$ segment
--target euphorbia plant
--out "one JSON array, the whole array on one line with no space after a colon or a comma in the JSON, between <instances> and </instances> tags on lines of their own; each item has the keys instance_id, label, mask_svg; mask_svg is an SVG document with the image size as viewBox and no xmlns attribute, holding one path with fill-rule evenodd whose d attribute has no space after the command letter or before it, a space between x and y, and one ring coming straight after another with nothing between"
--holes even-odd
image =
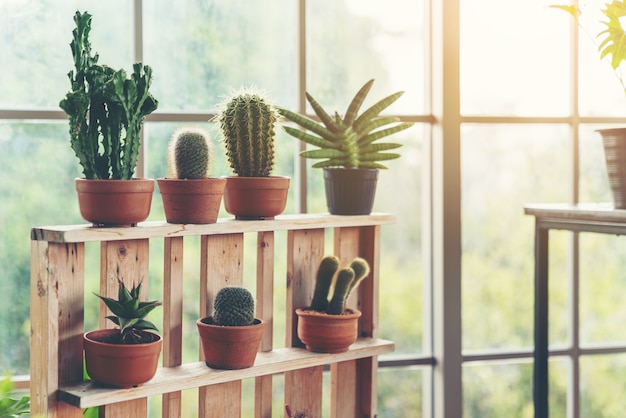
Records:
<instances>
[{"instance_id":1,"label":"euphorbia plant","mask_svg":"<svg viewBox=\"0 0 626 418\"><path fill-rule=\"evenodd\" d=\"M110 338L114 339L108 343L135 344L150 342L151 334L140 332L143 330L157 330L156 326L145 318L152 310L161 305L160 301L152 301L142 302L139 300L141 289L141 283L135 285L129 290L123 282L119 279L118 300L96 294L105 304L113 314L106 317L119 327L119 333L115 334Z\"/></svg>"},{"instance_id":2,"label":"euphorbia plant","mask_svg":"<svg viewBox=\"0 0 626 418\"><path fill-rule=\"evenodd\" d=\"M145 116L157 109L158 102L149 92L152 79L152 68L137 62L133 66L133 71L129 78L123 69L115 70L108 66L98 64L99 55L92 52L89 37L92 17L88 12L82 13L77 11L74 17L76 27L73 31L73 39L70 44L75 68L68 74L71 84L71 89L59 105L69 115L70 137L71 145L83 169L83 173L86 179L117 179L128 180L132 178L137 164L140 145L140 132Z\"/></svg>"}]
</instances>

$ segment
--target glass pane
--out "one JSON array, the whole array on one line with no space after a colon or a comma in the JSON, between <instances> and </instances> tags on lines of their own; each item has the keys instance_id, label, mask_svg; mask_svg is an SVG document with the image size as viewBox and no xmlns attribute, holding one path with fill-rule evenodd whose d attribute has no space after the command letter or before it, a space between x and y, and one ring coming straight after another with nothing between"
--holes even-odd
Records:
<instances>
[{"instance_id":1,"label":"glass pane","mask_svg":"<svg viewBox=\"0 0 626 418\"><path fill-rule=\"evenodd\" d=\"M623 332L623 325L626 321L626 309L623 302L623 296L626 292L626 248L623 237L601 234L581 234L580 243L580 334L581 344L592 345L602 343L625 343L626 339Z\"/></svg>"},{"instance_id":2,"label":"glass pane","mask_svg":"<svg viewBox=\"0 0 626 418\"><path fill-rule=\"evenodd\" d=\"M626 367L626 355L620 354L618 355L605 355L583 356L580 363L581 367L581 417L608 418L623 418L626 407L626 399L623 395L626 391L626 375L624 371Z\"/></svg>"},{"instance_id":3,"label":"glass pane","mask_svg":"<svg viewBox=\"0 0 626 418\"><path fill-rule=\"evenodd\" d=\"M280 103L288 103L296 97L297 79L296 63L297 29L297 2L286 0L267 2L247 2L244 8L241 3L224 0L211 1L187 0L176 2L176 8L167 0L144 1L144 60L155 69L154 95L160 100L160 111L195 111L212 112L230 90L245 85L255 85L265 90Z\"/></svg>"},{"instance_id":4,"label":"glass pane","mask_svg":"<svg viewBox=\"0 0 626 418\"><path fill-rule=\"evenodd\" d=\"M469 125L462 128L462 226L463 248L462 270L463 284L463 347L467 350L491 348L531 347L533 340L533 284L534 262L533 254L534 228L533 218L523 216L523 207L526 203L567 201L568 157L565 127L558 126L532 125Z\"/></svg>"},{"instance_id":5,"label":"glass pane","mask_svg":"<svg viewBox=\"0 0 626 418\"><path fill-rule=\"evenodd\" d=\"M463 418L513 417L532 418L532 366L529 362L524 364L470 364L463 367Z\"/></svg>"},{"instance_id":6,"label":"glass pane","mask_svg":"<svg viewBox=\"0 0 626 418\"><path fill-rule=\"evenodd\" d=\"M368 97L372 104L395 91L406 91L405 95L389 109L390 113L403 114L424 114L424 98L425 36L423 0L388 0L384 2L373 0L326 0L307 3L307 89L328 112L338 111L343 114L350 100L361 86L369 79L377 79ZM292 97L289 105L293 108L297 107L296 97Z\"/></svg>"},{"instance_id":7,"label":"glass pane","mask_svg":"<svg viewBox=\"0 0 626 418\"><path fill-rule=\"evenodd\" d=\"M132 2L96 2L84 0L10 0L0 2L0 59L3 69L3 77L0 77L0 107L24 108L28 109L41 108L59 109L58 104L70 87L70 83L67 74L73 67L73 60L69 44L72 40L72 31L74 27L73 16L77 10L89 12L92 16L92 31L90 35L92 50L100 55L99 63L130 71L132 62Z\"/></svg>"},{"instance_id":8,"label":"glass pane","mask_svg":"<svg viewBox=\"0 0 626 418\"><path fill-rule=\"evenodd\" d=\"M1 121L0 126L0 142L4 149L0 156L0 169L3 180L0 184L0 266L0 322L4 326L0 328L0 370L9 371L13 374L28 374L29 360L29 328L29 295L30 247L28 243L31 228L35 226L82 222L78 210L74 181L80 174L77 162L69 145L66 123L46 123L11 121Z\"/></svg>"},{"instance_id":9,"label":"glass pane","mask_svg":"<svg viewBox=\"0 0 626 418\"><path fill-rule=\"evenodd\" d=\"M569 110L569 70L568 51L569 19L547 8L545 0L529 0L522 2L511 0L462 0L460 13L461 25L460 31L461 63L461 110L463 114L484 115L512 115L516 116L535 115L566 115Z\"/></svg>"},{"instance_id":10,"label":"glass pane","mask_svg":"<svg viewBox=\"0 0 626 418\"><path fill-rule=\"evenodd\" d=\"M580 182L579 191L580 195L579 200L582 202L604 202L612 204L613 198L610 189L603 148L601 135L594 131L601 128L609 128L612 126L586 125L582 125L580 132Z\"/></svg>"},{"instance_id":11,"label":"glass pane","mask_svg":"<svg viewBox=\"0 0 626 418\"><path fill-rule=\"evenodd\" d=\"M422 389L425 377L422 369L414 368L380 368L378 374L378 416L388 418L420 418L424 416L422 413ZM427 376L431 374L426 373Z\"/></svg>"},{"instance_id":12,"label":"glass pane","mask_svg":"<svg viewBox=\"0 0 626 418\"><path fill-rule=\"evenodd\" d=\"M423 320L423 300L421 242L422 226L421 226L423 198L422 188L423 152L423 126L418 125L394 136L394 140L405 145L401 148L402 157L388 162L389 170L380 170L375 200L374 211L392 213L397 216L397 223L382 227L380 286L380 338L393 340L396 344L395 354L422 352L422 334L423 323L430 320ZM321 178L321 173L316 169L310 173ZM397 196L401 187L402 197Z\"/></svg>"}]
</instances>

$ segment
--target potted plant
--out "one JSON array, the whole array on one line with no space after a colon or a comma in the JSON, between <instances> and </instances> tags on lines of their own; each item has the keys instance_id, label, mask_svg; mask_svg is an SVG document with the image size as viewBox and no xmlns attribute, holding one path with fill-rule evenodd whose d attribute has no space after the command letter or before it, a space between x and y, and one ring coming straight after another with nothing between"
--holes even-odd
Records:
<instances>
[{"instance_id":1,"label":"potted plant","mask_svg":"<svg viewBox=\"0 0 626 418\"><path fill-rule=\"evenodd\" d=\"M265 321L254 317L255 303L253 296L248 290L242 287L224 287L216 295L214 300L213 315L197 320L197 325L202 345L206 365L212 368L223 369L241 369L251 367L254 363L264 331Z\"/></svg>"},{"instance_id":2,"label":"potted plant","mask_svg":"<svg viewBox=\"0 0 626 418\"><path fill-rule=\"evenodd\" d=\"M294 311L298 317L297 330L298 337L305 345L308 351L328 353L338 353L347 351L350 345L356 341L358 329L358 319L362 313L357 309L346 308L345 304L351 293L370 272L369 265L365 259L358 257L353 259L348 267L339 269L339 259L335 256L326 256L321 261L317 273L313 298L310 307L304 308L298 308ZM334 278L334 290L331 290Z\"/></svg>"},{"instance_id":3,"label":"potted plant","mask_svg":"<svg viewBox=\"0 0 626 418\"><path fill-rule=\"evenodd\" d=\"M89 37L92 17L88 12L82 13L77 11L74 17L76 27L73 31L73 40L70 44L75 67L68 75L72 88L61 101L60 106L69 116L70 143L82 167L84 178L76 179L80 213L84 219L98 225L133 225L146 219L149 215L154 184L151 179L133 179L141 144L140 133L145 116L155 111L159 103L149 92L152 76L152 69L139 63L134 64L132 74L128 78L125 71L98 64L98 53L92 53Z\"/></svg>"},{"instance_id":4,"label":"potted plant","mask_svg":"<svg viewBox=\"0 0 626 418\"><path fill-rule=\"evenodd\" d=\"M157 330L156 326L144 318L155 308L161 305L159 301L140 302L141 282L129 290L120 279L117 300L96 294L106 305L113 315L106 317L118 327L111 329L107 329L92 331L84 334L83 343L85 354L86 371L92 380L105 385L126 388L139 385L151 379L155 375L162 346L162 336L147 330Z\"/></svg>"},{"instance_id":5,"label":"potted plant","mask_svg":"<svg viewBox=\"0 0 626 418\"><path fill-rule=\"evenodd\" d=\"M392 134L410 128L414 123L400 122L399 118L390 116L379 116L380 112L396 101L404 92L398 92L388 96L373 105L359 115L358 113L374 81L372 78L359 90L350 103L343 117L336 112L332 117L307 91L306 98L321 121L321 124L308 117L279 107L280 114L289 120L301 126L304 130L297 129L289 126L283 126L287 133L319 149L304 150L300 155L305 158L318 159L323 160L312 164L313 168L323 168L324 174L327 205L330 214L347 215L361 215L371 213L374 200L379 169L388 168L379 161L400 158L400 154L384 152L402 146L396 143L381 143L377 141Z\"/></svg>"},{"instance_id":6,"label":"potted plant","mask_svg":"<svg viewBox=\"0 0 626 418\"><path fill-rule=\"evenodd\" d=\"M226 178L211 178L210 173L213 155L213 146L208 132L199 128L179 128L171 137L168 149L168 169L170 178L157 179L158 186L162 197L166 219L168 223L191 224L203 224L216 223L226 182Z\"/></svg>"},{"instance_id":7,"label":"potted plant","mask_svg":"<svg viewBox=\"0 0 626 418\"><path fill-rule=\"evenodd\" d=\"M626 33L620 21L626 16L626 6L623 0L613 0L602 3L602 12L608 20L602 22L602 29L595 37L599 40L598 49L601 58L608 61L620 83L622 89L626 94L626 85L620 71L620 67L626 60L626 48L624 48L624 39L626 39ZM615 209L626 209L626 128L597 129L603 140L603 146L608 177L611 190L613 195ZM579 17L582 9L575 5L552 5L551 7L567 11L575 20L580 27Z\"/></svg>"},{"instance_id":8,"label":"potted plant","mask_svg":"<svg viewBox=\"0 0 626 418\"><path fill-rule=\"evenodd\" d=\"M226 153L230 166L236 175L228 177L224 193L224 203L226 211L239 219L272 219L285 210L290 177L270 175L274 167L275 154L274 149L275 126L279 118L278 112L259 91L249 88L245 88L233 93L226 101L221 112L216 117L225 145Z\"/></svg>"}]
</instances>

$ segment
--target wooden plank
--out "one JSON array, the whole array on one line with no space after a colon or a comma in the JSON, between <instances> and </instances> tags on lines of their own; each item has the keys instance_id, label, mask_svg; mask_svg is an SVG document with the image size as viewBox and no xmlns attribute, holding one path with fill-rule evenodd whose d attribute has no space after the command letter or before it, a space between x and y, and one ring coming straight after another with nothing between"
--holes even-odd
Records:
<instances>
[{"instance_id":1,"label":"wooden plank","mask_svg":"<svg viewBox=\"0 0 626 418\"><path fill-rule=\"evenodd\" d=\"M299 347L305 346L297 337L297 318L295 314L295 308L309 306L313 295L316 274L318 265L324 254L324 229L288 231L287 264L286 339L286 346ZM289 405L293 411L306 411L312 416L317 417L322 415L322 366L315 366L308 368L303 368L285 373L284 379L285 393L285 404Z\"/></svg>"},{"instance_id":2,"label":"wooden plank","mask_svg":"<svg viewBox=\"0 0 626 418\"><path fill-rule=\"evenodd\" d=\"M379 334L379 317L380 271L380 252L381 226L360 227L359 251L361 256L367 260L371 267L369 276L360 284L358 308L362 311L362 315L359 319L359 335L362 337L377 338ZM378 361L377 357L357 359L356 364L357 399L356 397L357 416L377 416L377 393Z\"/></svg>"},{"instance_id":3,"label":"wooden plank","mask_svg":"<svg viewBox=\"0 0 626 418\"><path fill-rule=\"evenodd\" d=\"M164 239L164 265L163 320L163 366L168 367L182 365L182 344L183 310L183 236ZM164 394L162 398L162 417L177 418L181 416L182 407L181 400L181 391Z\"/></svg>"},{"instance_id":4,"label":"wooden plank","mask_svg":"<svg viewBox=\"0 0 626 418\"><path fill-rule=\"evenodd\" d=\"M206 235L201 238L200 310L200 317L208 316L212 313L214 297L220 289L226 286L239 286L243 284L243 233L223 235ZM218 385L199 387L199 416L208 418L213 417L218 418L230 416L237 417L241 415L241 395L242 391L241 380L228 382ZM200 350L200 359L203 359L202 350Z\"/></svg>"},{"instance_id":5,"label":"wooden plank","mask_svg":"<svg viewBox=\"0 0 626 418\"><path fill-rule=\"evenodd\" d=\"M31 239L52 242L75 242L108 241L186 236L219 235L252 232L263 232L287 230L298 230L358 226L365 226L389 224L395 223L396 219L395 215L380 213L374 213L370 215L344 216L324 214L309 214L281 215L272 220L263 220L259 221L251 220L242 221L231 218L219 218L216 223L203 225L179 224L171 224L161 221L139 223L137 227L127 228L95 228L88 224L76 225L46 226L31 228Z\"/></svg>"},{"instance_id":6,"label":"wooden plank","mask_svg":"<svg viewBox=\"0 0 626 418\"><path fill-rule=\"evenodd\" d=\"M110 297L117 298L119 286L118 280L123 282L127 287L142 283L140 296L142 300L147 300L148 294L149 258L149 239L137 239L135 240L113 241L106 241L101 243L101 257L100 294ZM106 418L131 417L136 418L147 417L147 398L141 398L117 404L111 404L100 408L100 416ZM115 326L111 321L107 320L106 316L111 314L105 304L100 301L100 328L111 328Z\"/></svg>"},{"instance_id":7,"label":"wooden plank","mask_svg":"<svg viewBox=\"0 0 626 418\"><path fill-rule=\"evenodd\" d=\"M256 316L262 318L266 323L263 337L261 342L260 351L265 352L271 351L273 347L274 307L274 265L275 247L274 232L258 232L257 237L256 307ZM272 402L273 396L272 381L273 379L271 375L255 377L255 418L272 418Z\"/></svg>"},{"instance_id":8,"label":"wooden plank","mask_svg":"<svg viewBox=\"0 0 626 418\"><path fill-rule=\"evenodd\" d=\"M31 307L31 341L30 346L31 380L30 390L31 402L31 416L40 416L64 418L75 418L82 417L82 410L69 405L57 402L56 392L60 384L65 384L82 381L83 285L84 244L80 243L72 244L52 244L32 241L31 246L31 289L30 293Z\"/></svg>"},{"instance_id":9,"label":"wooden plank","mask_svg":"<svg viewBox=\"0 0 626 418\"><path fill-rule=\"evenodd\" d=\"M275 349L269 352L260 352L257 356L254 366L240 370L221 370L208 368L203 361L188 363L184 363L180 366L163 368L158 369L156 376L151 380L138 387L127 389L105 388L90 382L85 382L64 386L60 389L59 398L64 402L83 408L118 402L206 386L217 385L227 382L292 371L303 368L308 369L335 363L370 357L392 352L394 348L393 342L384 340L364 339L358 339L347 352L334 354L314 353L303 349L284 347ZM308 383L298 381L298 385ZM225 414L227 417L236 415Z\"/></svg>"}]
</instances>

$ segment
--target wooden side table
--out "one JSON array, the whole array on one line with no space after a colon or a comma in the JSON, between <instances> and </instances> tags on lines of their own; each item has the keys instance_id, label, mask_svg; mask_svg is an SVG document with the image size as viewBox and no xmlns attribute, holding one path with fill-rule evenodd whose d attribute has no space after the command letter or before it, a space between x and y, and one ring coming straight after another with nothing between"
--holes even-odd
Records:
<instances>
[{"instance_id":1,"label":"wooden side table","mask_svg":"<svg viewBox=\"0 0 626 418\"><path fill-rule=\"evenodd\" d=\"M545 418L549 417L548 396L548 288L549 230L567 230L577 232L588 232L618 235L626 235L626 210L615 210L610 204L580 204L576 205L562 204L533 204L525 206L525 214L535 216L535 262L534 323L534 358L533 391L535 418Z\"/></svg>"}]
</instances>

